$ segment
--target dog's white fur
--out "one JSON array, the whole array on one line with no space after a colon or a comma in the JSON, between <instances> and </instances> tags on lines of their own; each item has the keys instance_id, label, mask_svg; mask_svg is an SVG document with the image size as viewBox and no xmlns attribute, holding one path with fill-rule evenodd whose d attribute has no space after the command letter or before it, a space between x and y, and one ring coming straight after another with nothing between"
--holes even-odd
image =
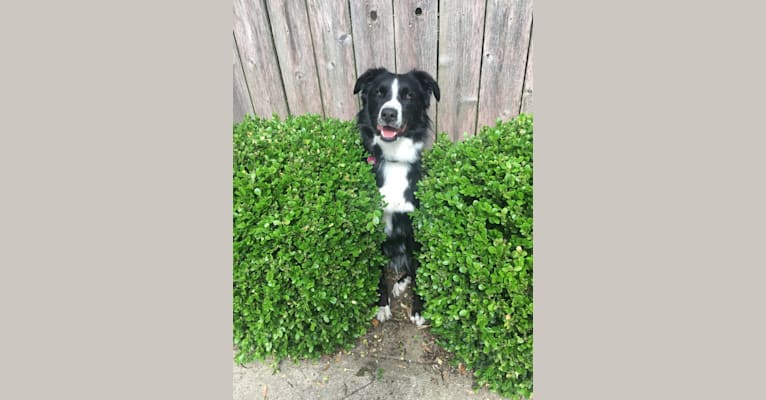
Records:
<instances>
[{"instance_id":1,"label":"dog's white fur","mask_svg":"<svg viewBox=\"0 0 766 400\"><path fill-rule=\"evenodd\" d=\"M387 306L380 306L376 318L379 322L384 322L387 320L392 318L392 314L390 310L390 305L385 305Z\"/></svg>"},{"instance_id":2,"label":"dog's white fur","mask_svg":"<svg viewBox=\"0 0 766 400\"><path fill-rule=\"evenodd\" d=\"M395 284L392 290L392 296L397 297L404 293L407 287L411 282L411 278L409 276L407 277L401 281Z\"/></svg>"},{"instance_id":3,"label":"dog's white fur","mask_svg":"<svg viewBox=\"0 0 766 400\"><path fill-rule=\"evenodd\" d=\"M384 159L390 161L398 162L413 163L417 161L424 146L423 142L414 143L412 139L404 137L399 138L393 142L389 142L382 140L378 135L373 139L373 143L379 145L383 154Z\"/></svg>"},{"instance_id":4,"label":"dog's white fur","mask_svg":"<svg viewBox=\"0 0 766 400\"><path fill-rule=\"evenodd\" d=\"M398 87L398 79L396 78L392 81L390 89L391 99L386 102L381 106L380 111L378 116L378 120L382 122L382 111L387 108L392 108L397 111L397 115L396 126L400 127L402 123L402 106L399 100L398 95L399 90Z\"/></svg>"}]
</instances>

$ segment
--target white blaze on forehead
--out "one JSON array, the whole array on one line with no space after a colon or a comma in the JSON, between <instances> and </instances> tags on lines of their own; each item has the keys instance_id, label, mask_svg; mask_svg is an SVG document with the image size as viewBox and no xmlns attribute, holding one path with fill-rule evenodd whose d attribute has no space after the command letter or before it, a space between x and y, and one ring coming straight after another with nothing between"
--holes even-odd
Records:
<instances>
[{"instance_id":1,"label":"white blaze on forehead","mask_svg":"<svg viewBox=\"0 0 766 400\"><path fill-rule=\"evenodd\" d=\"M390 92L391 96L389 100L384 103L380 108L378 117L379 121L382 121L381 114L383 109L388 108L394 108L397 112L396 127L401 126L402 122L402 106L399 101L398 94L399 91L398 86L398 78L394 78L391 84L390 88Z\"/></svg>"}]
</instances>

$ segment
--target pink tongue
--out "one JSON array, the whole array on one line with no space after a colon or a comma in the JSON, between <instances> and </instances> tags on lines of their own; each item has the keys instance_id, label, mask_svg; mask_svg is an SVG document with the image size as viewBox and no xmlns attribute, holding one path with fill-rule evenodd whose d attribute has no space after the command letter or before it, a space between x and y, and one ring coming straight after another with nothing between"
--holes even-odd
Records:
<instances>
[{"instance_id":1,"label":"pink tongue","mask_svg":"<svg viewBox=\"0 0 766 400\"><path fill-rule=\"evenodd\" d=\"M381 136L387 139L391 139L395 137L396 137L397 131L393 129L385 128L381 128Z\"/></svg>"}]
</instances>

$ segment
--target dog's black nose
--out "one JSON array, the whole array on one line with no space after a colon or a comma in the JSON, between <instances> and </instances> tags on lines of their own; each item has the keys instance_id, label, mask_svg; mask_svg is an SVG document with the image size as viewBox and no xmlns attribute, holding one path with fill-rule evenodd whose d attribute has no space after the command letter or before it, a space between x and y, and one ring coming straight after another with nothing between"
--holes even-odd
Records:
<instances>
[{"instance_id":1,"label":"dog's black nose","mask_svg":"<svg viewBox=\"0 0 766 400\"><path fill-rule=\"evenodd\" d=\"M381 110L381 117L384 122L388 123L395 122L397 118L397 110L393 108L385 108Z\"/></svg>"}]
</instances>

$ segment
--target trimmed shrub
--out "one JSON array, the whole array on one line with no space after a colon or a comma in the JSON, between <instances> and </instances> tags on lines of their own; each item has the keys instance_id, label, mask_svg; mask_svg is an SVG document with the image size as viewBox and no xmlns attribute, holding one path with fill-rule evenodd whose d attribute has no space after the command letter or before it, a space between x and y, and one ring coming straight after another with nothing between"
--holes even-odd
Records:
<instances>
[{"instance_id":1,"label":"trimmed shrub","mask_svg":"<svg viewBox=\"0 0 766 400\"><path fill-rule=\"evenodd\" d=\"M417 196L421 205L413 214L416 238L423 246L418 256L421 265L418 271L416 291L426 300L424 316L431 322L431 330L442 347L451 352L470 369L474 369L477 383L508 397L530 397L532 389L533 307L532 292L532 116L523 114L514 120L483 128L479 135L454 144L442 135L432 151L424 155L425 177L419 185Z\"/></svg>"},{"instance_id":2,"label":"trimmed shrub","mask_svg":"<svg viewBox=\"0 0 766 400\"><path fill-rule=\"evenodd\" d=\"M358 132L353 122L306 115L283 120L247 117L233 128L234 147L233 168L233 318L234 342L238 349L236 360L241 363L272 356L276 358L315 358L353 344L354 340L364 333L375 312L376 294L383 258L379 247L386 237L379 223L382 201L369 166L365 162Z\"/></svg>"}]
</instances>

